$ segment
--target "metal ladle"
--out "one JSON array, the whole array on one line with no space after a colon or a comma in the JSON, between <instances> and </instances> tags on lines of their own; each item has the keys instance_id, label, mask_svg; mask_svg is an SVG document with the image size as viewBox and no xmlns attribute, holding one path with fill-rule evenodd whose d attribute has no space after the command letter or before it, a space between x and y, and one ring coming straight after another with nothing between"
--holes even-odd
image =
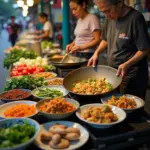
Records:
<instances>
[{"instance_id":1,"label":"metal ladle","mask_svg":"<svg viewBox=\"0 0 150 150\"><path fill-rule=\"evenodd\" d=\"M60 62L61 64L64 60L71 52L67 52L69 53L66 53Z\"/></svg>"}]
</instances>

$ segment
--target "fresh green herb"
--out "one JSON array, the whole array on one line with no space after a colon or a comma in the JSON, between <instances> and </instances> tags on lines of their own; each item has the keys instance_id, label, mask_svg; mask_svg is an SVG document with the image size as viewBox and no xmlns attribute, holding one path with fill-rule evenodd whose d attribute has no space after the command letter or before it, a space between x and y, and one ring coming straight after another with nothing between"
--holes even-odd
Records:
<instances>
[{"instance_id":1,"label":"fresh green herb","mask_svg":"<svg viewBox=\"0 0 150 150\"><path fill-rule=\"evenodd\" d=\"M33 52L35 51L27 50L21 50L15 49L11 51L10 54L8 54L6 58L4 58L3 64L4 68L10 69L8 68L14 63L18 61L19 61L19 59L23 57L23 58L27 58L34 59L39 56L36 54L38 53Z\"/></svg>"},{"instance_id":2,"label":"fresh green herb","mask_svg":"<svg viewBox=\"0 0 150 150\"><path fill-rule=\"evenodd\" d=\"M56 70L56 67L51 64L43 66L44 68L44 70L45 72L52 71Z\"/></svg>"},{"instance_id":3,"label":"fresh green herb","mask_svg":"<svg viewBox=\"0 0 150 150\"><path fill-rule=\"evenodd\" d=\"M41 43L41 47L42 49L51 48L53 47L53 43L52 42L44 41L42 42Z\"/></svg>"},{"instance_id":4,"label":"fresh green herb","mask_svg":"<svg viewBox=\"0 0 150 150\"><path fill-rule=\"evenodd\" d=\"M48 85L48 82L43 79L45 78L35 78L31 76L24 76L20 77L14 77L12 78L6 83L5 88L6 91L17 88L20 89L28 89L32 90L36 88L44 85Z\"/></svg>"},{"instance_id":5,"label":"fresh green herb","mask_svg":"<svg viewBox=\"0 0 150 150\"><path fill-rule=\"evenodd\" d=\"M35 127L32 126L26 122L22 125L17 124L15 125L14 125L9 128L0 128L0 148L12 147L26 142L31 138L34 136L35 132Z\"/></svg>"}]
</instances>

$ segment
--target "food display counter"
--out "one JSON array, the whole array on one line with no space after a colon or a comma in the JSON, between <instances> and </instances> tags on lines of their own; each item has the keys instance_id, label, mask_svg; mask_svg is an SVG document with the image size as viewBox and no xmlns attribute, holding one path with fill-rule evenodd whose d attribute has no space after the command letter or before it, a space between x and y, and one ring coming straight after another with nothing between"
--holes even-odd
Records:
<instances>
[{"instance_id":1,"label":"food display counter","mask_svg":"<svg viewBox=\"0 0 150 150\"><path fill-rule=\"evenodd\" d=\"M116 70L107 66L99 66L96 68L83 67L88 60L84 60L79 66L63 68L67 62L64 62L63 67L59 64L55 63L50 59L40 57L36 54L32 52L32 57L28 54L23 60L21 54L16 61L12 56L12 51L6 58L5 62L9 69L10 63L13 71L20 74L13 74L10 71L10 75L5 86L6 93L14 89L28 89L31 95L26 102L25 98L20 99L18 98L11 99L11 94L8 94L10 100L8 103L6 96L5 99L3 93L0 94L0 108L4 112L0 111L0 116L2 121L0 121L0 129L2 122L7 122L7 118L4 111L12 111L12 107L18 103L20 104L24 102L28 105L33 105L36 110L32 116L30 121L37 121L37 134L32 139L31 143L27 145L27 140L23 143L29 147L25 149L30 149L39 150L42 145L36 143L38 137L40 133L41 129L40 125L47 123L50 125L44 126L47 128L51 128L50 124L58 125L66 125L68 129L72 124L74 128L79 127L80 129L80 137L75 141L69 141L70 145L65 150L73 150L69 147L74 146L80 150L118 150L129 149L147 143L150 141L150 117L143 111L144 103L142 99L133 96L127 100L129 106L131 106L130 100L135 103L135 107L125 108L121 108L111 105L105 104L101 104L101 98L115 95L117 88L120 85L122 78L115 78ZM67 100L67 102L61 102L62 107L69 104L75 107L78 103L78 107L71 112L58 113L50 113L49 110L57 109L58 105L49 104L53 100L58 101L64 96L63 100ZM93 104L94 112L97 120L88 120L92 115L89 117L83 117L82 110L89 104ZM103 93L96 93L93 96L89 87L97 84L98 79L102 85ZM84 83L88 83L87 89L89 90L88 93L77 93L71 89L75 87L79 89L82 88ZM67 129L62 129L66 132L64 134L60 134L61 140L66 138L66 134L68 134ZM47 109L40 110L42 104L47 105ZM78 80L83 81L79 88L76 84ZM108 83L103 84L104 80L98 77L107 78ZM28 70L27 74L23 73L24 69ZM90 110L90 106L89 109L85 109L85 113ZM114 118L110 117L109 114L114 115ZM63 122L62 124L58 124L57 121ZM95 103L98 103L99 107L97 108ZM30 117L28 116L24 116L23 119ZM56 133L53 131L52 138ZM64 119L56 119L61 118L62 114ZM48 149L52 150L51 145ZM44 68L40 70L39 66ZM84 142L83 140L85 135L86 137ZM11 58L11 62L7 60ZM22 106L18 106L18 112L20 107ZM48 144L48 142L44 142L44 144ZM128 108L131 112L129 114ZM8 120L11 122L10 117ZM15 117L14 120L19 117Z\"/></svg>"}]
</instances>

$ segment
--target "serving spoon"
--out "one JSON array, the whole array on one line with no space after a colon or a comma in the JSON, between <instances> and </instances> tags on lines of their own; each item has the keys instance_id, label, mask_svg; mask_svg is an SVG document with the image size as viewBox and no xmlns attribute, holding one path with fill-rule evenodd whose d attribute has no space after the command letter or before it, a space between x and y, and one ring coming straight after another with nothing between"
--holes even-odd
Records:
<instances>
[{"instance_id":1,"label":"serving spoon","mask_svg":"<svg viewBox=\"0 0 150 150\"><path fill-rule=\"evenodd\" d=\"M60 62L61 64L64 60L71 52L67 52L69 53L66 53Z\"/></svg>"}]
</instances>

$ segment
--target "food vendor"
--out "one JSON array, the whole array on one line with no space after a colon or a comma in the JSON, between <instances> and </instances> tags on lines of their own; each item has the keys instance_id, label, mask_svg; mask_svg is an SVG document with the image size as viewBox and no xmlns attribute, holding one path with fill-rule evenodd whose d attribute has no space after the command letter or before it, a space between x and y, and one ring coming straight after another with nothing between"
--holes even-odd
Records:
<instances>
[{"instance_id":1,"label":"food vendor","mask_svg":"<svg viewBox=\"0 0 150 150\"><path fill-rule=\"evenodd\" d=\"M48 15L46 13L42 12L41 14L40 12L39 19L40 21L43 25L43 30L37 31L36 30L36 34L41 34L36 36L35 35L35 39L39 39L51 41L53 36L53 32L52 25L50 21L48 21Z\"/></svg>"},{"instance_id":2,"label":"food vendor","mask_svg":"<svg viewBox=\"0 0 150 150\"><path fill-rule=\"evenodd\" d=\"M147 54L150 47L150 43L146 23L142 14L133 8L125 5L124 0L96 0L95 2L99 8L106 16L106 18L102 35L102 40L99 46L87 64L95 66L99 56L107 47L107 55L108 65L113 67L117 69L117 76L121 75L124 78L120 86L120 93L126 93L138 96L145 99L146 91L148 84L148 71Z\"/></svg>"},{"instance_id":3,"label":"food vendor","mask_svg":"<svg viewBox=\"0 0 150 150\"><path fill-rule=\"evenodd\" d=\"M101 35L100 28L100 22L98 18L94 15L89 13L87 10L87 0L70 0L70 4L69 2L70 8L74 16L78 19L77 22L76 29L75 27L74 33L76 37L74 41L71 44L67 45L66 50L67 52L71 51L71 53L76 53L76 56L83 57L87 58L88 60L92 55L97 45L99 44Z\"/></svg>"}]
</instances>

